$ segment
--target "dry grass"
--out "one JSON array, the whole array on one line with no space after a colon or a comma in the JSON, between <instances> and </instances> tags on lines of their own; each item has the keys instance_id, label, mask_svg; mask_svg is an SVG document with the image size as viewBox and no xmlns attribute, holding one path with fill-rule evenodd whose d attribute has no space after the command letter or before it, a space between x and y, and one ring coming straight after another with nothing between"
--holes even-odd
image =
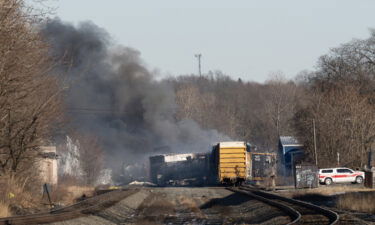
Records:
<instances>
[{"instance_id":1,"label":"dry grass","mask_svg":"<svg viewBox=\"0 0 375 225\"><path fill-rule=\"evenodd\" d=\"M14 215L25 214L29 212L33 212L40 211L41 206L39 201L41 197L40 191L32 191L27 185L31 183L27 178L17 179L12 176L3 176L0 180L0 215L1 217Z\"/></svg>"},{"instance_id":2,"label":"dry grass","mask_svg":"<svg viewBox=\"0 0 375 225\"><path fill-rule=\"evenodd\" d=\"M10 213L9 205L5 203L1 202L0 203L0 217L3 218L1 217L6 217L11 216L11 211Z\"/></svg>"},{"instance_id":3,"label":"dry grass","mask_svg":"<svg viewBox=\"0 0 375 225\"><path fill-rule=\"evenodd\" d=\"M84 195L88 197L94 196L95 190L93 186L84 185L82 181L73 176L67 176L59 177L59 184L52 193L51 196L52 200L56 205L56 203L60 205L68 205L77 202L77 199L83 196Z\"/></svg>"},{"instance_id":4,"label":"dry grass","mask_svg":"<svg viewBox=\"0 0 375 225\"><path fill-rule=\"evenodd\" d=\"M84 194L86 197L90 197L94 195L95 190L93 186L86 186L66 185L59 185L59 186L52 196L52 200L62 205L67 205L72 204L76 202L78 198L82 197Z\"/></svg>"},{"instance_id":5,"label":"dry grass","mask_svg":"<svg viewBox=\"0 0 375 225\"><path fill-rule=\"evenodd\" d=\"M335 195L347 193L356 192L375 192L375 190L373 189L355 186L346 185L344 186L320 186L319 188L307 189L300 189L294 190L288 193L284 193L290 197L295 197L302 196L308 194L317 194L325 196Z\"/></svg>"},{"instance_id":6,"label":"dry grass","mask_svg":"<svg viewBox=\"0 0 375 225\"><path fill-rule=\"evenodd\" d=\"M283 196L297 198L305 198L310 196L310 198L319 198L319 196L327 196L335 202L335 207L346 210L350 210L375 214L375 189L366 188L357 186L346 185L344 186L335 186L320 186L319 188L311 189L305 189L293 190L286 192L280 192Z\"/></svg>"},{"instance_id":7,"label":"dry grass","mask_svg":"<svg viewBox=\"0 0 375 225\"><path fill-rule=\"evenodd\" d=\"M375 192L361 192L359 193L349 193L341 195L338 198L336 205L338 208L357 211L370 213L375 214L375 206L374 201L375 203Z\"/></svg>"},{"instance_id":8,"label":"dry grass","mask_svg":"<svg viewBox=\"0 0 375 225\"><path fill-rule=\"evenodd\" d=\"M42 184L36 179L30 179L26 176L18 176L17 180L14 176L2 176L0 179L0 217L3 217L15 215L20 215L39 212L48 210L50 206L47 196L42 196ZM64 184L57 187L52 187L51 193L51 199L53 203L57 203L62 205L66 205L74 203L83 195L89 197L94 194L94 187L80 185L73 185L70 183L62 183Z\"/></svg>"}]
</instances>

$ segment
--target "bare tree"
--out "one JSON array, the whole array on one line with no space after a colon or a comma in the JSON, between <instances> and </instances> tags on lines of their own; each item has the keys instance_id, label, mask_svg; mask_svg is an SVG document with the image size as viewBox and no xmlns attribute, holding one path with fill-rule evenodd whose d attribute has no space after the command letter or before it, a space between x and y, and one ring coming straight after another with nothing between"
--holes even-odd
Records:
<instances>
[{"instance_id":1,"label":"bare tree","mask_svg":"<svg viewBox=\"0 0 375 225\"><path fill-rule=\"evenodd\" d=\"M319 166L343 166L341 165L362 167L366 162L366 156L374 140L375 130L373 115L373 107L369 104L368 99L360 95L357 88L346 83L346 87L342 85L339 89L333 89L323 92L315 92L310 98L310 102L307 107L302 109L296 114L297 126L301 138L304 142L310 155L314 155L313 133L312 121L316 120L317 153Z\"/></svg>"},{"instance_id":2,"label":"bare tree","mask_svg":"<svg viewBox=\"0 0 375 225\"><path fill-rule=\"evenodd\" d=\"M286 79L284 74L280 71L270 73L270 79L266 81L265 89L263 97L264 103L265 123L271 123L269 132L270 138L275 146L277 145L278 137L281 135L292 135L293 131L291 124L291 119L293 118L295 111L295 107L297 103L297 85L293 82Z\"/></svg>"},{"instance_id":3,"label":"bare tree","mask_svg":"<svg viewBox=\"0 0 375 225\"><path fill-rule=\"evenodd\" d=\"M28 15L26 6L22 0L10 0L8 1L0 1L0 119L0 174L8 173L10 172L14 173L31 165L39 153L39 146L43 145L44 141L49 139L50 131L56 120L60 115L59 89L56 80L51 74L53 64L51 60L48 56L48 47L42 40L35 27L38 21L38 17Z\"/></svg>"},{"instance_id":4,"label":"bare tree","mask_svg":"<svg viewBox=\"0 0 375 225\"><path fill-rule=\"evenodd\" d=\"M97 182L104 165L104 153L99 143L98 139L92 136L86 135L79 135L77 139L77 143L79 144L79 158L80 164L83 174L83 179L86 184L93 185Z\"/></svg>"},{"instance_id":5,"label":"bare tree","mask_svg":"<svg viewBox=\"0 0 375 225\"><path fill-rule=\"evenodd\" d=\"M318 69L307 76L306 89L307 95L309 96L307 104L301 107L295 117L297 122L296 126L304 140L309 151L312 145L312 119L316 120L317 145L319 164L326 166L332 166L332 164L337 164L361 167L366 163L367 155L375 141L374 119L375 107L375 66L374 62L375 56L375 33L372 32L370 38L363 40L354 40L331 50L328 54L321 56L318 62Z\"/></svg>"},{"instance_id":6,"label":"bare tree","mask_svg":"<svg viewBox=\"0 0 375 225\"><path fill-rule=\"evenodd\" d=\"M246 140L258 146L258 148L266 150L276 150L278 134L288 134L292 133L293 128L290 124L290 120L295 112L295 103L297 96L297 84L280 77L274 77L265 84L260 84L251 82L235 81L229 77L219 72L211 72L206 76L199 77L191 76L182 76L173 81L176 92L176 100L178 107L177 119L189 118L195 120L204 128L215 129L229 136L233 139L242 140Z\"/></svg>"}]
</instances>

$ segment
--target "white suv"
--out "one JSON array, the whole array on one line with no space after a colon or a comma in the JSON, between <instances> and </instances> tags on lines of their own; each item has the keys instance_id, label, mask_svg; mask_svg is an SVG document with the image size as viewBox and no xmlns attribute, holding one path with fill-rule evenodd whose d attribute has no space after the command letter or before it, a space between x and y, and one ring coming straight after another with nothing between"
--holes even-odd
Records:
<instances>
[{"instance_id":1,"label":"white suv","mask_svg":"<svg viewBox=\"0 0 375 225\"><path fill-rule=\"evenodd\" d=\"M329 185L333 183L343 183L347 182L358 183L362 183L365 177L364 172L360 171L354 171L348 168L328 168L324 169L320 169L319 172L319 181L324 184Z\"/></svg>"}]
</instances>

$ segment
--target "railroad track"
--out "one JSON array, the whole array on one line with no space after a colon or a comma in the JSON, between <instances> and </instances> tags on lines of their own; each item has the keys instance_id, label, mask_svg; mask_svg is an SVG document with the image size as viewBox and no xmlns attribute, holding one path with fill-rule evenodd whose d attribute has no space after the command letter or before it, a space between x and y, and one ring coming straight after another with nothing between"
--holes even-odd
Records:
<instances>
[{"instance_id":1,"label":"railroad track","mask_svg":"<svg viewBox=\"0 0 375 225\"><path fill-rule=\"evenodd\" d=\"M293 199L284 197L267 192L261 191L257 189L248 187L241 187L237 188L228 188L229 190L247 195L258 200L278 208L288 214L292 221L288 224L329 224L331 225L338 224L339 220L339 215L335 212L331 210L323 208L319 206L309 203Z\"/></svg>"},{"instance_id":2,"label":"railroad track","mask_svg":"<svg viewBox=\"0 0 375 225\"><path fill-rule=\"evenodd\" d=\"M242 187L238 188L226 188L232 191L248 195L251 199L239 194L234 194L224 190L215 192L208 190L195 193L192 190L185 196L197 198L202 195L201 201L207 202L208 193L214 193L215 196L211 196L211 200L202 206L197 205L196 208L192 208L191 202L182 198L176 204L174 195L185 195L185 191L176 190L172 197L166 197L172 190L153 190L127 189L110 192L82 201L76 204L45 213L23 216L9 217L0 219L0 225L41 224L64 221L80 217L93 216L82 220L93 221L97 218L103 218L110 224L125 224L125 222L133 223L135 221L155 220L161 223L184 224L188 223L193 224L249 224L261 223L269 224L371 224L364 221L355 219L344 213L340 213L341 217L339 218L338 214L330 210L308 203L280 196L249 187ZM131 203L135 200L131 196L137 196L140 192L142 199L149 199L140 210ZM129 205L133 211L124 211ZM121 200L129 197L126 203ZM165 205L166 209L160 206ZM155 209L157 213L152 213ZM153 197L149 198L151 194Z\"/></svg>"},{"instance_id":3,"label":"railroad track","mask_svg":"<svg viewBox=\"0 0 375 225\"><path fill-rule=\"evenodd\" d=\"M122 199L133 194L137 192L136 190L118 190L109 192L84 200L72 205L47 212L43 213L22 216L18 216L3 218L0 219L0 225L20 225L41 224L62 221L79 217L92 214L100 211L116 203Z\"/></svg>"}]
</instances>

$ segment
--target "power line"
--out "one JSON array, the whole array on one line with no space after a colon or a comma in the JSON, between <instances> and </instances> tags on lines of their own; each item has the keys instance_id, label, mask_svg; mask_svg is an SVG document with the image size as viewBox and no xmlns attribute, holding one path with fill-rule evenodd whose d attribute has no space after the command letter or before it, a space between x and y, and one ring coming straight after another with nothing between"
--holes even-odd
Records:
<instances>
[{"instance_id":1,"label":"power line","mask_svg":"<svg viewBox=\"0 0 375 225\"><path fill-rule=\"evenodd\" d=\"M67 108L66 111L70 113L79 113L96 114L122 114L126 112L122 111L121 112L108 109L104 109L86 108Z\"/></svg>"}]
</instances>

